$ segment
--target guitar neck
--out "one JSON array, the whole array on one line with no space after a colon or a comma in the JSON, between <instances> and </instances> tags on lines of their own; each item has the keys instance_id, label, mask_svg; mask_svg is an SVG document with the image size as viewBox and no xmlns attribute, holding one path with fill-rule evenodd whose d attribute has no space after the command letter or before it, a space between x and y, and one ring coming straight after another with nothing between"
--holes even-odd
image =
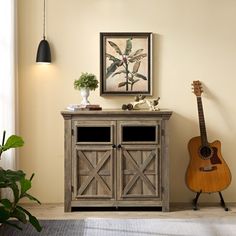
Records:
<instances>
[{"instance_id":1,"label":"guitar neck","mask_svg":"<svg viewBox=\"0 0 236 236\"><path fill-rule=\"evenodd\" d=\"M202 100L200 96L197 96L197 102L198 110L199 124L201 139L203 147L204 146L208 144L207 137L206 127L205 122L203 109Z\"/></svg>"}]
</instances>

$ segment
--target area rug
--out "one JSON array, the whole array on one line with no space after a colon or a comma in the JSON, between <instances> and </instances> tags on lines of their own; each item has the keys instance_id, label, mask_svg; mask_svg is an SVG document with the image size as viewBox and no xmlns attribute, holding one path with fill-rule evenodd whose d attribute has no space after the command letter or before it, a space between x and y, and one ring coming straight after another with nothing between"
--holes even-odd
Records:
<instances>
[{"instance_id":1,"label":"area rug","mask_svg":"<svg viewBox=\"0 0 236 236\"><path fill-rule=\"evenodd\" d=\"M0 228L0 236L35 236L39 235L48 236L142 236L193 236L231 236L236 235L236 218L230 218L226 219L222 218L212 219L199 218L191 219L100 219L88 218L90 219L78 220L42 220L40 221L43 227L41 233L36 232L32 226L28 224L24 228L22 232L5 225Z\"/></svg>"}]
</instances>

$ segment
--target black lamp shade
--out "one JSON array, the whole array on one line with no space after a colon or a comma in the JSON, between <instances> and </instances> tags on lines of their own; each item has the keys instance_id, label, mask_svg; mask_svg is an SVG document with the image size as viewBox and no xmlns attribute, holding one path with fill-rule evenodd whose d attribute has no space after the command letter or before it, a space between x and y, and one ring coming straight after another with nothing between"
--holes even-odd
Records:
<instances>
[{"instance_id":1,"label":"black lamp shade","mask_svg":"<svg viewBox=\"0 0 236 236\"><path fill-rule=\"evenodd\" d=\"M50 48L49 44L47 40L43 39L44 40L41 40L39 45L38 48L36 60L36 62L43 63L51 63L51 55Z\"/></svg>"}]
</instances>

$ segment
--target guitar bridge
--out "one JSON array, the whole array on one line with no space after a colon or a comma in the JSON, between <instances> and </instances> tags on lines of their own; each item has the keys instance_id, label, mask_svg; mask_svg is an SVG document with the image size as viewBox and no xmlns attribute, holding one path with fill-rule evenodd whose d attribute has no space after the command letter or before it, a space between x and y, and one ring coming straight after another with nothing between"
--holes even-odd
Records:
<instances>
[{"instance_id":1,"label":"guitar bridge","mask_svg":"<svg viewBox=\"0 0 236 236\"><path fill-rule=\"evenodd\" d=\"M199 171L208 172L213 171L217 169L217 166L204 166L206 167L202 167L198 168L201 170Z\"/></svg>"}]
</instances>

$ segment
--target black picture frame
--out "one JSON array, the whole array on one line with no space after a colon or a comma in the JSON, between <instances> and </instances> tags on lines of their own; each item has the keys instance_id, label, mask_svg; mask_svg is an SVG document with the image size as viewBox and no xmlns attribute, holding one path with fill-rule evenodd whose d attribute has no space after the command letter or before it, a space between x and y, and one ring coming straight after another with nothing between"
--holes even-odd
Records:
<instances>
[{"instance_id":1,"label":"black picture frame","mask_svg":"<svg viewBox=\"0 0 236 236\"><path fill-rule=\"evenodd\" d=\"M147 95L152 95L152 32L101 32L100 35L100 95L136 95L140 94Z\"/></svg>"}]
</instances>

